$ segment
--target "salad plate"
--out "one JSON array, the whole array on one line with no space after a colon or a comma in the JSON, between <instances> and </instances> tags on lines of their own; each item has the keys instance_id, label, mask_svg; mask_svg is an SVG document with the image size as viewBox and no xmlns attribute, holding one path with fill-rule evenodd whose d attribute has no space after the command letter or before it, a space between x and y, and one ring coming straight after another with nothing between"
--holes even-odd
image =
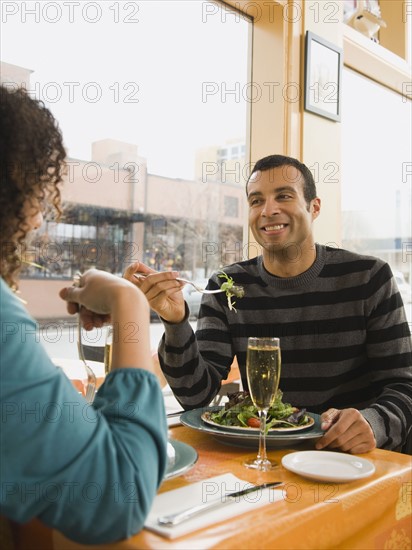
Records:
<instances>
[{"instance_id":1,"label":"salad plate","mask_svg":"<svg viewBox=\"0 0 412 550\"><path fill-rule=\"evenodd\" d=\"M216 426L207 423L202 419L202 415L206 412L219 410L221 407L206 407L187 411L181 415L180 420L183 425L211 435L223 443L237 446L248 447L256 447L259 441L259 434L258 430L246 431L239 430L233 431L230 426ZM312 426L303 431L283 433L281 432L269 432L266 438L266 444L268 448L280 448L303 443L320 438L325 433L321 429L320 416L314 413L309 413L315 422Z\"/></svg>"},{"instance_id":2,"label":"salad plate","mask_svg":"<svg viewBox=\"0 0 412 550\"><path fill-rule=\"evenodd\" d=\"M182 442L175 440L169 440L167 448L168 464L165 476L164 475L163 481L165 481L181 475L185 473L193 467L197 461L198 455L194 448Z\"/></svg>"},{"instance_id":3,"label":"salad plate","mask_svg":"<svg viewBox=\"0 0 412 550\"><path fill-rule=\"evenodd\" d=\"M368 460L352 455L346 453L327 451L303 451L287 454L282 459L282 466L295 473L308 478L322 481L337 482L346 482L365 478L371 476L375 471L375 466Z\"/></svg>"},{"instance_id":4,"label":"salad plate","mask_svg":"<svg viewBox=\"0 0 412 550\"><path fill-rule=\"evenodd\" d=\"M201 416L201 418L204 422L213 426L219 429L224 429L228 431L251 433L259 433L259 428L250 427L242 426L237 426L223 425L216 422L211 418L211 411L205 411ZM289 433L306 430L310 428L315 424L315 420L312 416L308 415L308 422L305 424L292 427L285 427L271 428L268 430L268 434L275 433Z\"/></svg>"}]
</instances>

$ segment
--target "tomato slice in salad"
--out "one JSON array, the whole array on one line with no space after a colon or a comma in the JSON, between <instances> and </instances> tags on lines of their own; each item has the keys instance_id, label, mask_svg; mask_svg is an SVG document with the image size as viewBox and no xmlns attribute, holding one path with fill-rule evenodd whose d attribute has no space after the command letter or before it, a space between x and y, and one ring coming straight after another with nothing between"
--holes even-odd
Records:
<instances>
[{"instance_id":1,"label":"tomato slice in salad","mask_svg":"<svg viewBox=\"0 0 412 550\"><path fill-rule=\"evenodd\" d=\"M260 420L252 417L247 420L247 424L249 427L256 428L260 428Z\"/></svg>"}]
</instances>

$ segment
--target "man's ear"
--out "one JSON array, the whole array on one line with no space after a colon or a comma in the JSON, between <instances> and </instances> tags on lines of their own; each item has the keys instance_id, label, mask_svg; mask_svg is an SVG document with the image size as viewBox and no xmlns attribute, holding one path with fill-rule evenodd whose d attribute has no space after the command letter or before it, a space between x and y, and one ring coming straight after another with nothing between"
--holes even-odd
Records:
<instances>
[{"instance_id":1,"label":"man's ear","mask_svg":"<svg viewBox=\"0 0 412 550\"><path fill-rule=\"evenodd\" d=\"M321 202L320 198L317 197L311 201L311 207L310 209L312 214L312 218L313 220L317 218L319 216L321 208Z\"/></svg>"}]
</instances>

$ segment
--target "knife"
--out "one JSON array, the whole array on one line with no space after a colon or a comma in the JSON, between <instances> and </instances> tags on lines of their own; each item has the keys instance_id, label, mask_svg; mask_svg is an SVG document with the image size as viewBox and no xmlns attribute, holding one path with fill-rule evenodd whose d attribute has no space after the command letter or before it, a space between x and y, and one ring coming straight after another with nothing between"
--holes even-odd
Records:
<instances>
[{"instance_id":1,"label":"knife","mask_svg":"<svg viewBox=\"0 0 412 550\"><path fill-rule=\"evenodd\" d=\"M171 418L175 417L180 416L186 411L182 410L180 411L173 412L171 413L167 413L166 416L167 418Z\"/></svg>"},{"instance_id":2,"label":"knife","mask_svg":"<svg viewBox=\"0 0 412 550\"><path fill-rule=\"evenodd\" d=\"M206 511L228 504L240 497L250 493L268 488L278 486L283 484L283 482L272 482L250 487L246 489L226 494L219 499L213 500L203 504L189 508L175 514L159 517L157 520L160 525L171 527L179 524Z\"/></svg>"}]
</instances>

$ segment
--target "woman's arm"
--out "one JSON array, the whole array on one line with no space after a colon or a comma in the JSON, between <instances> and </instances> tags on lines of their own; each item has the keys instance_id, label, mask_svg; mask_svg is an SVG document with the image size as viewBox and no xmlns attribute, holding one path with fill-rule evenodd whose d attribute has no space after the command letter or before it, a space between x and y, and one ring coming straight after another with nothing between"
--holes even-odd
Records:
<instances>
[{"instance_id":1,"label":"woman's arm","mask_svg":"<svg viewBox=\"0 0 412 550\"><path fill-rule=\"evenodd\" d=\"M61 531L68 537L81 543L104 543L128 537L142 528L166 468L167 429L162 394L156 378L150 371L152 366L148 336L148 307L144 296L126 282L99 272L87 272L81 288L61 291L71 302L97 308L97 315L111 315L111 321L119 325L119 341L114 344L114 368L98 391L93 405L88 404L59 369L55 367L38 341L36 325L6 286L2 286L1 305L3 336L1 344L0 396L3 413L1 431L1 513L21 523L37 516L48 525ZM128 322L136 322L138 338L130 338Z\"/></svg>"}]
</instances>

